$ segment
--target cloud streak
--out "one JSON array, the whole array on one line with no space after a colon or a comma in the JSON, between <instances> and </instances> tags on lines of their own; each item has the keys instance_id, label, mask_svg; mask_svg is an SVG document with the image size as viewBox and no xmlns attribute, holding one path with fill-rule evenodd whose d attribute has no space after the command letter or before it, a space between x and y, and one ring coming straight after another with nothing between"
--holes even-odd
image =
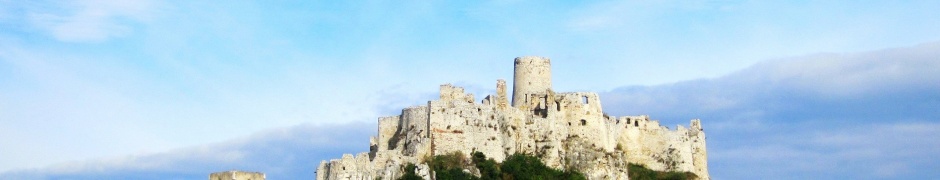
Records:
<instances>
[{"instance_id":1,"label":"cloud streak","mask_svg":"<svg viewBox=\"0 0 940 180\"><path fill-rule=\"evenodd\" d=\"M124 36L132 32L134 28L133 24L147 19L154 14L157 3L146 0L122 1L87 0L81 0L77 1L69 1L43 2L35 3L36 6L26 6L34 10L27 14L28 19L30 24L47 32L58 40L66 42L98 42L105 41L112 38Z\"/></svg>"},{"instance_id":2,"label":"cloud streak","mask_svg":"<svg viewBox=\"0 0 940 180\"><path fill-rule=\"evenodd\" d=\"M284 128L271 129L248 137L221 143L180 149L162 153L111 159L80 162L57 165L47 168L6 172L0 175L0 179L204 179L212 172L231 170L259 171L265 173L269 179L309 179L315 177L315 169L321 160L340 157L344 153L350 153L368 150L368 136L374 134L376 123L347 123L345 124L315 125L307 124Z\"/></svg>"},{"instance_id":3,"label":"cloud streak","mask_svg":"<svg viewBox=\"0 0 940 180\"><path fill-rule=\"evenodd\" d=\"M940 41L912 47L889 49L857 53L826 53L764 62L720 78L688 81L656 86L633 86L602 93L605 109L612 114L649 114L655 118L662 118L665 124L685 124L688 118L701 118L709 137L710 168L714 177L722 179L903 179L931 179L940 176L933 169L940 168L939 138L940 114L936 109L940 104L940 71Z\"/></svg>"}]
</instances>

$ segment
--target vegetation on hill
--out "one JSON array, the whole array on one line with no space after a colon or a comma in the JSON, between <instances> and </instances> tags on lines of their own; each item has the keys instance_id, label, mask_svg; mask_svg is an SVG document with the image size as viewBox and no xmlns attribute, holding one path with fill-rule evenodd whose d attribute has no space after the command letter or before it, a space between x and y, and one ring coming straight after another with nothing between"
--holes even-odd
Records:
<instances>
[{"instance_id":1,"label":"vegetation on hill","mask_svg":"<svg viewBox=\"0 0 940 180\"><path fill-rule=\"evenodd\" d=\"M686 172L668 171L669 172L651 170L642 165L631 163L630 162L628 171L630 180L687 180L698 179L698 176L690 172Z\"/></svg>"},{"instance_id":2,"label":"vegetation on hill","mask_svg":"<svg viewBox=\"0 0 940 180\"><path fill-rule=\"evenodd\" d=\"M557 170L544 165L538 157L525 154L514 154L508 157L504 162L500 163L495 162L492 158L486 158L484 154L479 152L475 152L471 155L471 159L466 159L464 155L458 152L448 154L435 156L431 158L428 164L435 173L435 179L479 180L477 179L488 180L500 179L505 180L529 180L540 179L550 180L554 179L561 180L583 180L587 178L581 173L573 170ZM697 179L696 174L689 172L677 172L673 171L667 172L651 170L641 165L631 163L629 166L629 178L633 180L682 180ZM407 164L405 168L405 174L398 179L403 180L421 180L420 176L415 174L416 165L411 164ZM472 174L471 169L479 170L479 177Z\"/></svg>"},{"instance_id":3,"label":"vegetation on hill","mask_svg":"<svg viewBox=\"0 0 940 180\"><path fill-rule=\"evenodd\" d=\"M427 163L435 173L435 179L446 179L475 180L480 179L487 180L492 179L515 180L542 179L581 180L586 179L584 175L576 171L565 171L553 169L545 165L535 156L523 154L515 154L510 156L502 163L497 163L491 158L487 158L482 153L478 152L473 153L470 159L466 159L464 155L459 152L435 156ZM405 167L405 174L400 179L406 180L419 179L421 178L414 173L415 166L410 164ZM474 176L470 171L471 168L479 171L480 177Z\"/></svg>"},{"instance_id":4,"label":"vegetation on hill","mask_svg":"<svg viewBox=\"0 0 940 180\"><path fill-rule=\"evenodd\" d=\"M586 178L582 173L572 170L567 170L563 171L550 168L543 164L539 158L534 156L522 154L515 154L510 156L504 161L500 167L503 174L503 179L553 179L576 180L585 180Z\"/></svg>"},{"instance_id":5,"label":"vegetation on hill","mask_svg":"<svg viewBox=\"0 0 940 180\"><path fill-rule=\"evenodd\" d=\"M406 165L404 170L405 172L403 176L398 178L398 180L423 180L420 176L416 175L415 172L416 167L414 164L410 164L410 163Z\"/></svg>"}]
</instances>

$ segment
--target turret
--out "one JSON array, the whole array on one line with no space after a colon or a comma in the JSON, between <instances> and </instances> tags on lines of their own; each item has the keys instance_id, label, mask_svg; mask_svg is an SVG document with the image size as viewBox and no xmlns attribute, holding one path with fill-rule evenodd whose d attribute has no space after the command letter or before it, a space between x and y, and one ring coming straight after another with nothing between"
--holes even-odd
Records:
<instances>
[{"instance_id":1,"label":"turret","mask_svg":"<svg viewBox=\"0 0 940 180\"><path fill-rule=\"evenodd\" d=\"M512 107L519 107L520 105L527 104L530 99L529 97L535 95L546 95L552 89L551 81L550 60L549 58L534 56L524 56L515 58L512 103Z\"/></svg>"}]
</instances>

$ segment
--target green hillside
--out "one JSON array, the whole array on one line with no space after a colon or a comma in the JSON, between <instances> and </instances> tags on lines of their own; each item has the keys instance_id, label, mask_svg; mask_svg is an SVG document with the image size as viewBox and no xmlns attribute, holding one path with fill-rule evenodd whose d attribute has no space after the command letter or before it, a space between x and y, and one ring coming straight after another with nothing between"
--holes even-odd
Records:
<instances>
[{"instance_id":1,"label":"green hillside","mask_svg":"<svg viewBox=\"0 0 940 180\"><path fill-rule=\"evenodd\" d=\"M458 152L445 155L438 155L431 158L428 164L435 173L435 179L442 180L458 179L459 180L475 180L479 179L486 180L496 179L509 180L582 180L586 179L585 175L577 171L569 170L559 170L551 168L543 164L538 157L532 155L522 154L514 154L508 157L504 162L500 163L495 162L492 158L487 158L482 153L478 152L473 153L470 159L466 159L463 154ZM669 172L655 171L648 169L641 165L634 164L630 164L629 169L629 177L634 180L677 180L696 179L695 173L685 172ZM398 179L403 180L422 180L419 176L415 174L416 165L412 164L407 164L405 168L405 174ZM479 177L467 172L472 169L479 171Z\"/></svg>"}]
</instances>

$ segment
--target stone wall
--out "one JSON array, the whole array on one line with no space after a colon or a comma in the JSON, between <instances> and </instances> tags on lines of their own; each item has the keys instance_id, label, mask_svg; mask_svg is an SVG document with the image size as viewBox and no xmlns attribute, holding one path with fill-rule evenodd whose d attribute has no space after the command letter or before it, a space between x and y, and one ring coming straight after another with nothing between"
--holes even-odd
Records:
<instances>
[{"instance_id":1,"label":"stone wall","mask_svg":"<svg viewBox=\"0 0 940 180\"><path fill-rule=\"evenodd\" d=\"M676 131L671 131L666 127L660 126L658 121L650 120L649 117L645 116L627 116L617 119L614 130L619 130L616 133L616 146L623 151L627 153L627 161L633 163L642 164L653 170L670 171L687 171L695 173L700 177L704 179L708 179L707 164L707 155L705 151L705 137L700 125L700 120L694 118L690 123L690 129L683 126L677 126Z\"/></svg>"},{"instance_id":2,"label":"stone wall","mask_svg":"<svg viewBox=\"0 0 940 180\"><path fill-rule=\"evenodd\" d=\"M521 57L515 58L514 63L514 78L512 106L518 106L518 104L523 103L527 97L528 94L544 94L545 91L551 89L551 81L550 60L549 58L533 56L525 56Z\"/></svg>"},{"instance_id":3,"label":"stone wall","mask_svg":"<svg viewBox=\"0 0 940 180\"><path fill-rule=\"evenodd\" d=\"M600 98L596 93L586 92L556 93L550 89L549 59L537 57L516 57L516 73L512 107L509 106L505 80L496 80L496 95L488 95L477 104L472 94L465 93L464 89L448 84L440 85L440 99L429 101L426 105L405 108L400 115L379 118L378 136L372 138L369 152L354 156L347 154L340 159L322 162L317 171L317 179L395 179L403 173L403 164L424 164L428 157L458 151L469 157L472 152L480 152L499 162L515 152L538 155L546 165L555 168L576 169L586 174L589 179L626 179L628 163L642 164L653 170L690 171L705 179L710 179L707 168L707 158L704 133L699 120L692 120L689 127L678 126L675 130L671 130L646 116L634 116L614 117L603 113Z\"/></svg>"},{"instance_id":4,"label":"stone wall","mask_svg":"<svg viewBox=\"0 0 940 180\"><path fill-rule=\"evenodd\" d=\"M379 118L378 123L378 136L374 139L376 139L376 150L389 150L397 146L397 142L391 142L392 137L394 137L400 130L400 125L399 127L401 121L400 116L389 116L387 117L383 117Z\"/></svg>"},{"instance_id":5,"label":"stone wall","mask_svg":"<svg viewBox=\"0 0 940 180\"><path fill-rule=\"evenodd\" d=\"M466 94L462 94L462 88L451 87L449 84L442 87L442 97L445 90L452 89L459 89L452 94L454 98L444 98L434 101L429 101L430 112L429 119L431 126L432 151L435 155L440 154L445 154L450 152L459 151L468 156L473 152L477 151L482 152L487 155L500 161L504 158L504 154L501 148L502 140L498 135L500 131L496 117L498 113L497 108L494 104L479 104L472 102L472 95ZM458 97L471 97L470 101Z\"/></svg>"},{"instance_id":6,"label":"stone wall","mask_svg":"<svg viewBox=\"0 0 940 180\"><path fill-rule=\"evenodd\" d=\"M208 180L265 180L265 174L258 172L231 171L226 171L222 172L211 173Z\"/></svg>"},{"instance_id":7,"label":"stone wall","mask_svg":"<svg viewBox=\"0 0 940 180\"><path fill-rule=\"evenodd\" d=\"M429 139L430 136L428 116L429 113L428 106L419 106L415 107L411 107L403 110L401 117L401 129L398 133L399 137L404 137L403 141L399 141L399 147L403 146L403 155L407 156L422 157L428 156L430 144Z\"/></svg>"}]
</instances>

